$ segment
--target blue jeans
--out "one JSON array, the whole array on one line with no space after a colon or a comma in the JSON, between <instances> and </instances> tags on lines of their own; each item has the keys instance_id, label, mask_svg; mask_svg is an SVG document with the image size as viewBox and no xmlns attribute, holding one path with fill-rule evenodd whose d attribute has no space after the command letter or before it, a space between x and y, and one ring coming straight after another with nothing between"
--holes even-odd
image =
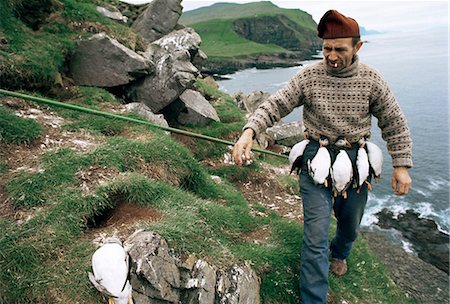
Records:
<instances>
[{"instance_id":1,"label":"blue jeans","mask_svg":"<svg viewBox=\"0 0 450 304\"><path fill-rule=\"evenodd\" d=\"M342 196L335 197L334 204L331 189L320 185L316 185L309 175L305 163L300 176L300 190L303 203L304 215L304 227L300 276L300 290L303 304L326 303L328 284L328 251L329 247L328 240L328 233L331 215L333 208L337 222L337 230L330 247L331 257L341 259L346 259L350 253L353 244L358 234L359 226L367 200L367 194L368 190L366 184L358 194L354 188L347 189L348 197L344 200ZM305 160L314 156L319 146L313 141L306 149L304 153ZM347 151L353 161L356 157L357 149L353 148Z\"/></svg>"}]
</instances>

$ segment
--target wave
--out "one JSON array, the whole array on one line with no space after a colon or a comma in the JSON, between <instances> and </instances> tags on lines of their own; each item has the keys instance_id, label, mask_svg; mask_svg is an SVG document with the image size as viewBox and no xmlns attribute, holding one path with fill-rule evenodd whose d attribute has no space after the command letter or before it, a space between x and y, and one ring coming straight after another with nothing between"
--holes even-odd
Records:
<instances>
[{"instance_id":1,"label":"wave","mask_svg":"<svg viewBox=\"0 0 450 304\"><path fill-rule=\"evenodd\" d=\"M390 210L393 214L394 218L397 219L400 214L405 214L408 209L412 210L420 215L419 217L433 220L437 224L439 231L450 235L450 209L438 210L435 209L433 204L429 202L420 202L413 204L405 199L405 197L399 197L392 195L377 196L372 193L369 193L369 197L363 218L361 222L361 227L369 227L378 223L378 219L376 215L385 208Z\"/></svg>"}]
</instances>

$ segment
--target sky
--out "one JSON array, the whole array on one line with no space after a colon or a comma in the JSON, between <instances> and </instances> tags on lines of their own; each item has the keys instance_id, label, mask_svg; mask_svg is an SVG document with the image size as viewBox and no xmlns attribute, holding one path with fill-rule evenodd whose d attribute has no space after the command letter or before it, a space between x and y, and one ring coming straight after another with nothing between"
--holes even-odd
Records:
<instances>
[{"instance_id":1,"label":"sky","mask_svg":"<svg viewBox=\"0 0 450 304\"><path fill-rule=\"evenodd\" d=\"M359 24L369 30L387 31L396 30L418 30L423 28L444 27L449 25L449 3L447 0L427 1L413 1L399 0L395 1L347 0L322 1L316 0L270 0L276 5L283 8L297 8L303 10L312 15L313 19L318 23L322 15L329 9L336 9L343 14L357 20ZM260 0L225 0L221 1L207 0L182 0L183 11L187 11L221 2L236 3L242 3L257 2ZM152 2L149 0L121 0L130 3L138 4Z\"/></svg>"}]
</instances>

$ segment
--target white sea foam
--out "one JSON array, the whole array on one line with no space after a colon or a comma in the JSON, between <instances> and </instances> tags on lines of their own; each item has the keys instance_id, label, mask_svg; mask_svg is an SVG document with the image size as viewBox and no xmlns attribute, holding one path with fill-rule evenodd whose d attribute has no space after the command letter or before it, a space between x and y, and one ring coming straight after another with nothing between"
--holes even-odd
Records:
<instances>
[{"instance_id":1,"label":"white sea foam","mask_svg":"<svg viewBox=\"0 0 450 304\"><path fill-rule=\"evenodd\" d=\"M361 222L361 227L368 227L372 225L376 225L378 222L377 214L385 208L389 209L393 214L393 218L398 219L399 214L405 214L408 209L410 209L419 214L419 218L422 218L434 220L438 227L439 231L450 235L449 227L450 229L450 209L440 210L436 210L433 204L428 202L421 202L413 204L407 201L405 197L399 197L391 195L387 195L378 197L371 193L369 193L368 201L363 218Z\"/></svg>"},{"instance_id":2,"label":"white sea foam","mask_svg":"<svg viewBox=\"0 0 450 304\"><path fill-rule=\"evenodd\" d=\"M414 187L410 189L415 192L416 192L425 197L428 198L432 196L432 193L428 191L426 192L420 189L416 188L415 189Z\"/></svg>"},{"instance_id":3,"label":"white sea foam","mask_svg":"<svg viewBox=\"0 0 450 304\"><path fill-rule=\"evenodd\" d=\"M429 183L426 184L426 186L429 190L433 191L438 190L443 187L450 187L450 183L447 181L443 179L437 179L429 178Z\"/></svg>"},{"instance_id":4,"label":"white sea foam","mask_svg":"<svg viewBox=\"0 0 450 304\"><path fill-rule=\"evenodd\" d=\"M413 249L413 245L412 244L408 242L403 239L401 240L402 244L402 247L404 251L408 253L413 254L415 253Z\"/></svg>"}]
</instances>

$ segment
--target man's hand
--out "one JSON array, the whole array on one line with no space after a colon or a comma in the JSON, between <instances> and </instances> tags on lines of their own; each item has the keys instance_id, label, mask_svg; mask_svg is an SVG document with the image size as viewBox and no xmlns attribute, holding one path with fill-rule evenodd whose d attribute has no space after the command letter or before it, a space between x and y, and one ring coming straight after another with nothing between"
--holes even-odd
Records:
<instances>
[{"instance_id":1,"label":"man's hand","mask_svg":"<svg viewBox=\"0 0 450 304\"><path fill-rule=\"evenodd\" d=\"M412 182L412 181L409 175L408 170L406 167L394 167L394 169L392 175L392 188L393 192L397 195L403 195L407 194L411 186Z\"/></svg>"},{"instance_id":2,"label":"man's hand","mask_svg":"<svg viewBox=\"0 0 450 304\"><path fill-rule=\"evenodd\" d=\"M238 165L243 165L244 163L242 156L242 155L245 150L245 160L249 160L251 157L250 153L253 142L253 137L254 133L253 129L247 128L249 129L244 130L244 131L239 139L236 143L234 147L232 155L234 162Z\"/></svg>"}]
</instances>

